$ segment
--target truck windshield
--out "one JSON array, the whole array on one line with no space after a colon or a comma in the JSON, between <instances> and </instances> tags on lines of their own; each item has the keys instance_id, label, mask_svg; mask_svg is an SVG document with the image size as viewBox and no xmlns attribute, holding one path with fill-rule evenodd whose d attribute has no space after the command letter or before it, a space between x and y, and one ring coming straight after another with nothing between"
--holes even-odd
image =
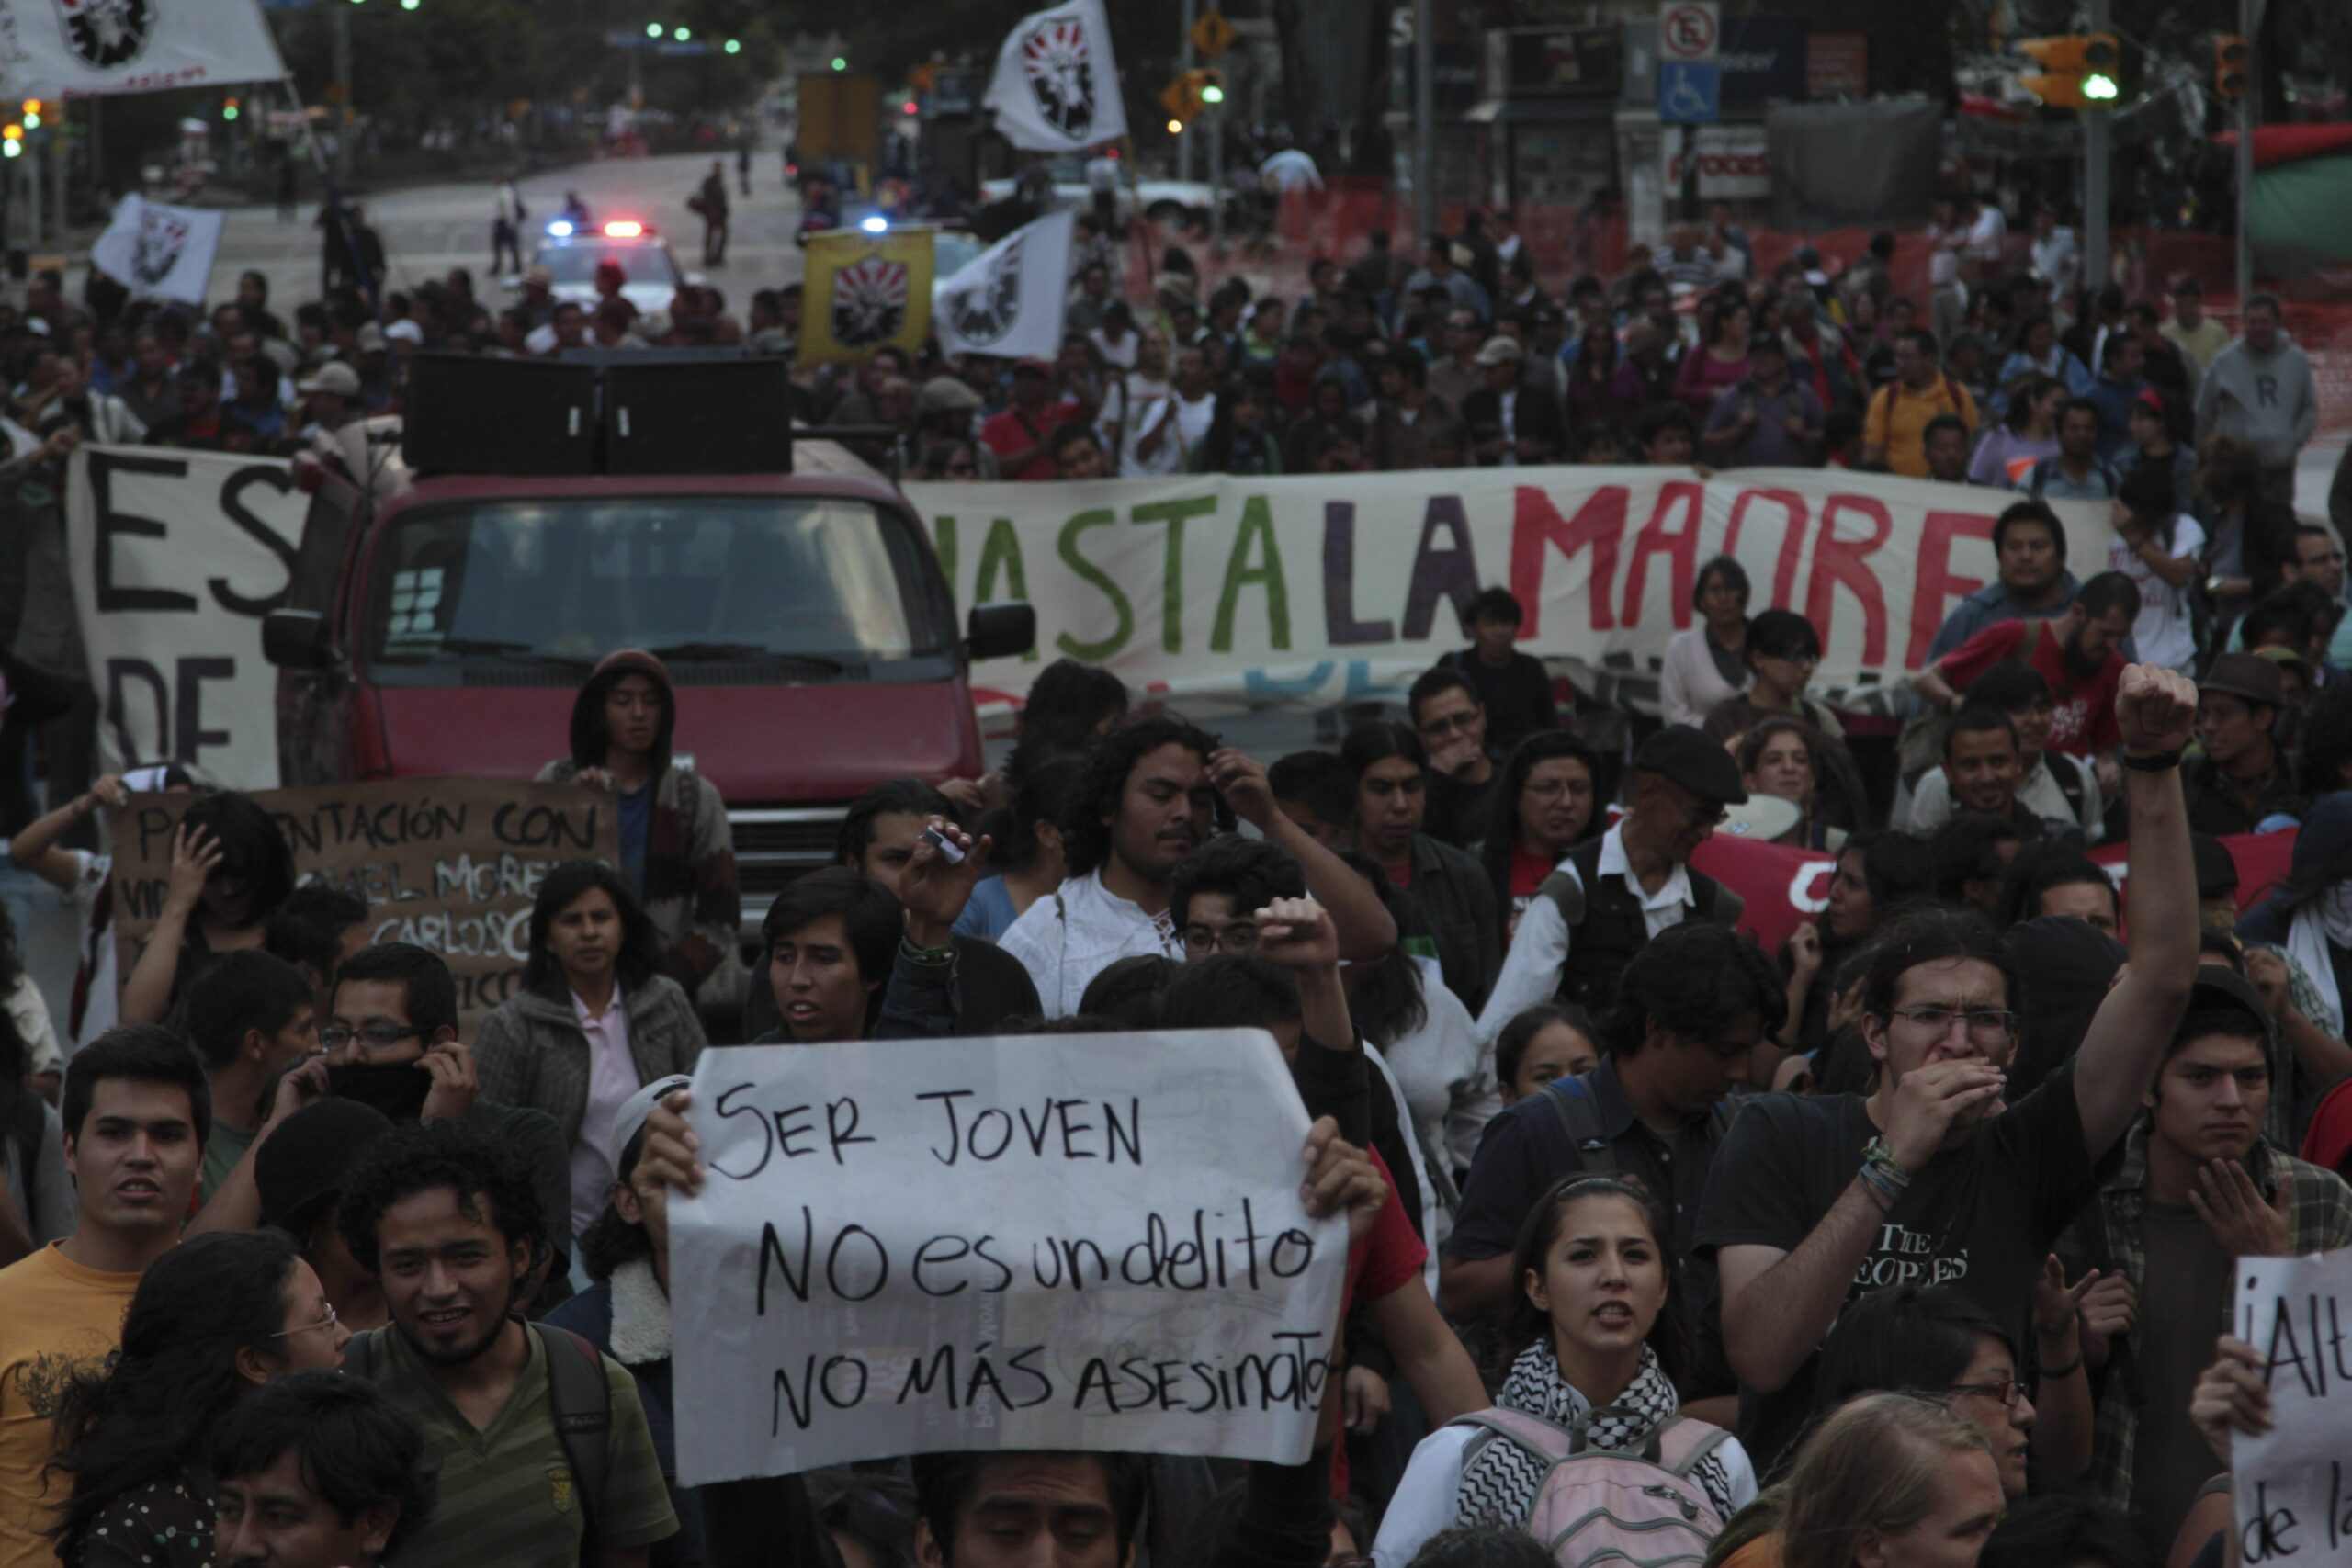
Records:
<instances>
[{"instance_id":1,"label":"truck windshield","mask_svg":"<svg viewBox=\"0 0 2352 1568\"><path fill-rule=\"evenodd\" d=\"M457 684L483 664L542 669L550 682L567 682L614 649L646 648L678 664L772 665L791 679L824 678L878 662L944 651L950 641L925 611L915 547L903 523L865 502L820 498L701 495L492 501L423 513L396 522L376 551L367 644L371 667L393 683Z\"/></svg>"}]
</instances>

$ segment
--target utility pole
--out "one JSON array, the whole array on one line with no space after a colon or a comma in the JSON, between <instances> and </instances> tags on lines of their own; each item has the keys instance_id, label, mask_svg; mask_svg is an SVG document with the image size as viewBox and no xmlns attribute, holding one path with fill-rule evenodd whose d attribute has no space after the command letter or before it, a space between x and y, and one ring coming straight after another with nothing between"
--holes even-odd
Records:
<instances>
[{"instance_id":1,"label":"utility pole","mask_svg":"<svg viewBox=\"0 0 2352 1568\"><path fill-rule=\"evenodd\" d=\"M334 3L328 6L332 39L333 79L337 91L336 116L336 172L339 177L348 182L353 171L352 129L352 50L350 33L349 6Z\"/></svg>"},{"instance_id":2,"label":"utility pole","mask_svg":"<svg viewBox=\"0 0 2352 1568\"><path fill-rule=\"evenodd\" d=\"M2264 0L2239 0L2239 35L2246 40L2248 53L2245 92L2240 96L2237 107L2235 265L2236 295L2241 308L2254 290L2252 239L2252 201L2256 175L2254 140L2256 127L2261 80L2253 53L2263 17Z\"/></svg>"},{"instance_id":3,"label":"utility pole","mask_svg":"<svg viewBox=\"0 0 2352 1568\"><path fill-rule=\"evenodd\" d=\"M1219 255L1223 254L1225 237L1224 203L1225 199L1223 125L1226 112L1221 103L1209 109L1211 211L1213 251Z\"/></svg>"},{"instance_id":4,"label":"utility pole","mask_svg":"<svg viewBox=\"0 0 2352 1568\"><path fill-rule=\"evenodd\" d=\"M1415 85L1414 106L1414 186L1417 228L1422 239L1436 231L1434 107L1433 73L1435 14L1435 0L1416 0L1414 17Z\"/></svg>"},{"instance_id":5,"label":"utility pole","mask_svg":"<svg viewBox=\"0 0 2352 1568\"><path fill-rule=\"evenodd\" d=\"M2092 290L2104 287L2111 278L2109 251L2109 182L2111 156L2111 110L2108 102L2095 100L2085 103L2083 116L2085 232L2085 282ZM2090 33L2107 33L2111 28L2111 0L2089 0ZM2120 71L2120 60L2114 69Z\"/></svg>"},{"instance_id":6,"label":"utility pole","mask_svg":"<svg viewBox=\"0 0 2352 1568\"><path fill-rule=\"evenodd\" d=\"M1191 36L1195 20L1195 0L1182 0L1181 17L1180 59L1180 73L1188 74L1194 66L1194 46ZM1193 178L1193 137L1189 134L1180 134L1178 138L1179 166L1178 178L1189 182ZM1211 204L1213 213L1220 209L1218 197L1213 193Z\"/></svg>"}]
</instances>

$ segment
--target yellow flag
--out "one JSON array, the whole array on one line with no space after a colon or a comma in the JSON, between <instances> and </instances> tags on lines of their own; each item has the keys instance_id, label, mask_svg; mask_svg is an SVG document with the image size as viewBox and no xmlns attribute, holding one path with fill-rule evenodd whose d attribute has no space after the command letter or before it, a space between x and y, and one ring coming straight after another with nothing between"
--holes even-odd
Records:
<instances>
[{"instance_id":1,"label":"yellow flag","mask_svg":"<svg viewBox=\"0 0 2352 1568\"><path fill-rule=\"evenodd\" d=\"M913 356L929 335L933 261L932 230L909 228L875 235L854 230L811 235L808 243L798 362L805 365L864 360L883 344L896 345Z\"/></svg>"}]
</instances>

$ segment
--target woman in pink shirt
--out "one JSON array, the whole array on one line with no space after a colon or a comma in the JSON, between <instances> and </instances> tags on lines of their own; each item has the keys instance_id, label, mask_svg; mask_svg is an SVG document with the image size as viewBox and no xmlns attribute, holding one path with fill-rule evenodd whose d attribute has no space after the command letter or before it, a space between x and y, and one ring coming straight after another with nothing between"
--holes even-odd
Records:
<instances>
[{"instance_id":1,"label":"woman in pink shirt","mask_svg":"<svg viewBox=\"0 0 2352 1568\"><path fill-rule=\"evenodd\" d=\"M1702 426L1717 396L1748 378L1747 345L1752 323L1751 312L1744 301L1726 296L1714 313L1712 333L1702 344L1684 355L1675 388L1676 396L1690 406Z\"/></svg>"}]
</instances>

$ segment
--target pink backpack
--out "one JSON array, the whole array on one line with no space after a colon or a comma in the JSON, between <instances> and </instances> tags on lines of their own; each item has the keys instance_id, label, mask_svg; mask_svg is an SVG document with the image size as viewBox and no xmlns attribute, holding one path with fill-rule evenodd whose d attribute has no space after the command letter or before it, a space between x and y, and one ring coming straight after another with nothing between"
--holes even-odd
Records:
<instances>
[{"instance_id":1,"label":"pink backpack","mask_svg":"<svg viewBox=\"0 0 2352 1568\"><path fill-rule=\"evenodd\" d=\"M1618 1450L1589 1447L1583 1420L1571 1429L1525 1412L1492 1407L1455 1422L1480 1429L1464 1452L1464 1470L1488 1442L1510 1442L1547 1472L1521 1526L1545 1547L1560 1568L1614 1563L1637 1568L1701 1563L1724 1522L1693 1472L1730 1437L1723 1428L1681 1416L1649 1433L1640 1447Z\"/></svg>"}]
</instances>

